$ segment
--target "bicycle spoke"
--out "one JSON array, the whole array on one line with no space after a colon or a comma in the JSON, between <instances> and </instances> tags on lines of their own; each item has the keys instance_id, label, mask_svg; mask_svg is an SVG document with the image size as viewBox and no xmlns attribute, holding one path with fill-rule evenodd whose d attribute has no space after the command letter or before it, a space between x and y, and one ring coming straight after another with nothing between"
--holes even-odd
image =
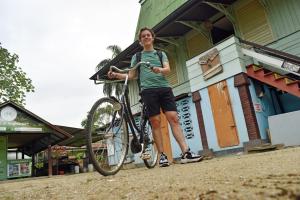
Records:
<instances>
[{"instance_id":1,"label":"bicycle spoke","mask_svg":"<svg viewBox=\"0 0 300 200\"><path fill-rule=\"evenodd\" d=\"M109 98L104 98L97 101L91 110L89 115L88 122L88 146L90 154L91 159L94 165L96 170L100 173L104 175L111 175L117 173L121 167L127 153L128 147L128 134L126 125L125 120L122 119L122 105L113 99Z\"/></svg>"}]
</instances>

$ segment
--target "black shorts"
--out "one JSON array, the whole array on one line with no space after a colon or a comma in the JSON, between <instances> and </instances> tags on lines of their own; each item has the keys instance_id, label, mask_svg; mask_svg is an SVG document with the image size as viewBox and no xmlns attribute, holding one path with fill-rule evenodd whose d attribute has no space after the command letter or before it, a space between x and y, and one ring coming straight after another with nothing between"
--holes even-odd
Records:
<instances>
[{"instance_id":1,"label":"black shorts","mask_svg":"<svg viewBox=\"0 0 300 200\"><path fill-rule=\"evenodd\" d=\"M145 104L147 108L147 116L150 117L160 114L160 108L162 108L163 112L170 111L177 111L177 109L174 95L171 88L165 87L163 88L158 88L144 89L141 93L142 100Z\"/></svg>"}]
</instances>

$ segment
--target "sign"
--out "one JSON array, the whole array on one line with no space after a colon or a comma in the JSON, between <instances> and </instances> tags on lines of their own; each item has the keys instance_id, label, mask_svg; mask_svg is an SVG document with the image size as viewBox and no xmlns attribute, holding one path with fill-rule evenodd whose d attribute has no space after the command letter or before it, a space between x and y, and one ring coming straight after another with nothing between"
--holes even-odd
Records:
<instances>
[{"instance_id":1,"label":"sign","mask_svg":"<svg viewBox=\"0 0 300 200\"><path fill-rule=\"evenodd\" d=\"M31 116L26 113L19 110L17 110L13 107L9 106L6 106L0 109L0 133L19 132L39 132L44 133L42 132L47 132L50 130L44 124L37 120L36 120Z\"/></svg>"},{"instance_id":2,"label":"sign","mask_svg":"<svg viewBox=\"0 0 300 200\"><path fill-rule=\"evenodd\" d=\"M31 166L32 164L30 159L23 159L21 160L9 160L8 163L7 174L7 178L11 178L22 177L31 176Z\"/></svg>"},{"instance_id":3,"label":"sign","mask_svg":"<svg viewBox=\"0 0 300 200\"><path fill-rule=\"evenodd\" d=\"M300 73L300 66L296 64L290 62L284 61L282 67L283 68L287 69L288 70L293 72Z\"/></svg>"},{"instance_id":4,"label":"sign","mask_svg":"<svg viewBox=\"0 0 300 200\"><path fill-rule=\"evenodd\" d=\"M13 107L7 106L3 108L0 113L1 118L5 121L11 121L15 120L17 116L17 112Z\"/></svg>"},{"instance_id":5,"label":"sign","mask_svg":"<svg viewBox=\"0 0 300 200\"><path fill-rule=\"evenodd\" d=\"M0 180L3 180L7 178L6 172L7 170L7 137L5 136L0 136Z\"/></svg>"},{"instance_id":6,"label":"sign","mask_svg":"<svg viewBox=\"0 0 300 200\"><path fill-rule=\"evenodd\" d=\"M262 112L262 108L261 103L254 103L254 108L255 112Z\"/></svg>"},{"instance_id":7,"label":"sign","mask_svg":"<svg viewBox=\"0 0 300 200\"><path fill-rule=\"evenodd\" d=\"M209 79L218 74L223 72L223 68L221 64L220 59L219 51L215 48L203 56L199 58L199 63L201 67L203 74L202 73L204 81L205 80Z\"/></svg>"}]
</instances>

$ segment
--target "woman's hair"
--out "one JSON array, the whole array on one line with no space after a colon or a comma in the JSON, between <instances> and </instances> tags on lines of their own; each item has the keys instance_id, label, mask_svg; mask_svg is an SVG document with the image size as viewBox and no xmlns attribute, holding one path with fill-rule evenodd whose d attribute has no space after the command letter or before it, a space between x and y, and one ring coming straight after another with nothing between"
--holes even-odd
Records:
<instances>
[{"instance_id":1,"label":"woman's hair","mask_svg":"<svg viewBox=\"0 0 300 200\"><path fill-rule=\"evenodd\" d=\"M138 37L139 35L139 40L141 40L141 33L146 30L148 30L151 34L153 38L155 38L155 34L153 30L147 27L144 27L140 29L139 33Z\"/></svg>"}]
</instances>

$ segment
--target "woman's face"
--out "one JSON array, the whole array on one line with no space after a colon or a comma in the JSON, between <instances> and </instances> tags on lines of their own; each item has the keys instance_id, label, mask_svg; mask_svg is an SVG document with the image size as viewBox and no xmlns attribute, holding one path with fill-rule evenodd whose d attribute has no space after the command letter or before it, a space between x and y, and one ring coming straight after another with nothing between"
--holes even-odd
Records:
<instances>
[{"instance_id":1,"label":"woman's face","mask_svg":"<svg viewBox=\"0 0 300 200\"><path fill-rule=\"evenodd\" d=\"M153 37L150 31L146 30L144 30L143 32L142 30L140 37L140 41L143 46L146 46L153 45L154 38Z\"/></svg>"}]
</instances>

